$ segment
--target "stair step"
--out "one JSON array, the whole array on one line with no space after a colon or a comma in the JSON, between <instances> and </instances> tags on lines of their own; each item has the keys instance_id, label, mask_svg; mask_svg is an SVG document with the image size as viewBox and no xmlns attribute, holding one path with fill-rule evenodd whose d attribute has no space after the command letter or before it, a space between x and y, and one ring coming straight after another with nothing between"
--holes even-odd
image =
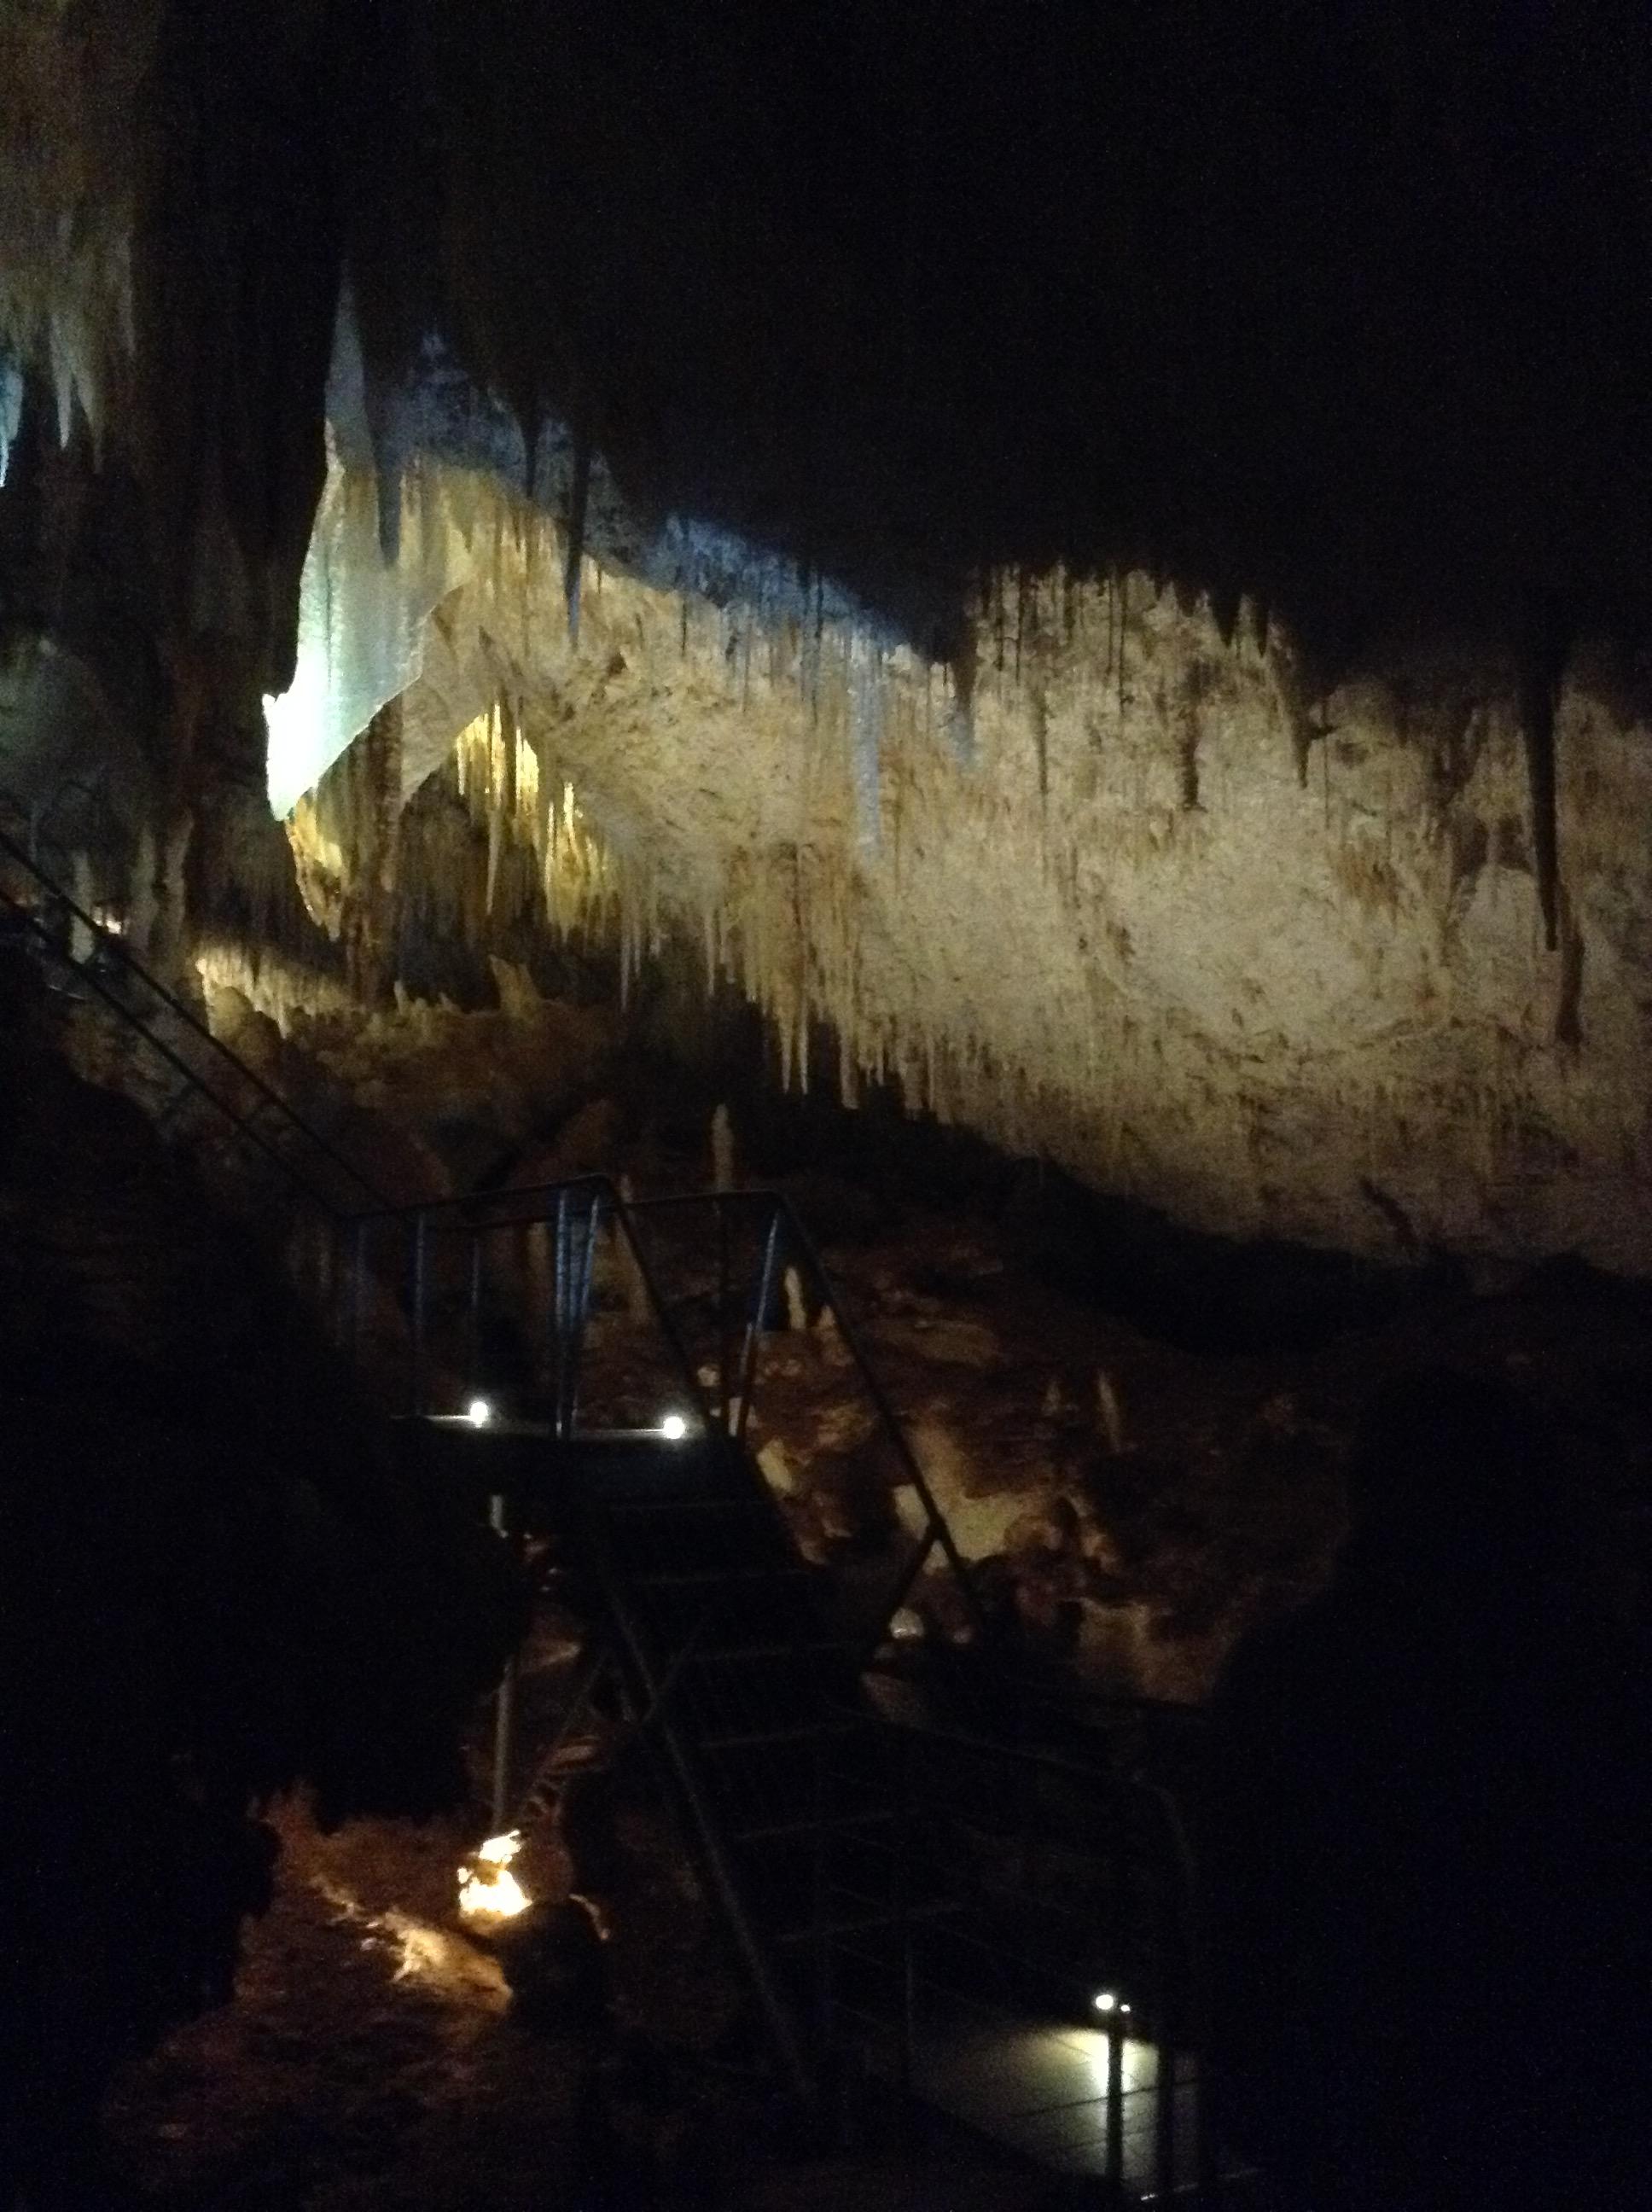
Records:
<instances>
[{"instance_id":1,"label":"stair step","mask_svg":"<svg viewBox=\"0 0 1652 2212\"><path fill-rule=\"evenodd\" d=\"M780 1821L732 1832L731 1840L737 1844L814 1837L817 1832L833 1834L893 1825L897 1816L892 1810L883 1809L829 1818L819 1822L808 1819Z\"/></svg>"},{"instance_id":2,"label":"stair step","mask_svg":"<svg viewBox=\"0 0 1652 2212\"><path fill-rule=\"evenodd\" d=\"M757 1729L718 1735L707 1735L700 1739L700 1748L704 1753L714 1753L811 1741L850 1732L860 1723L853 1720L817 1720L806 1725Z\"/></svg>"},{"instance_id":3,"label":"stair step","mask_svg":"<svg viewBox=\"0 0 1652 2212\"><path fill-rule=\"evenodd\" d=\"M750 1510L754 1501L726 1494L682 1492L656 1497L619 1497L600 1501L603 1512L611 1518L656 1516L665 1513L720 1513L734 1515Z\"/></svg>"},{"instance_id":4,"label":"stair step","mask_svg":"<svg viewBox=\"0 0 1652 2212\"><path fill-rule=\"evenodd\" d=\"M548 1776L580 1770L606 1763L612 1747L607 1740L592 1736L561 1746L544 1763L543 1771Z\"/></svg>"},{"instance_id":5,"label":"stair step","mask_svg":"<svg viewBox=\"0 0 1652 2212\"><path fill-rule=\"evenodd\" d=\"M835 1638L795 1641L777 1641L744 1645L708 1647L699 1653L693 1663L736 1664L745 1662L808 1657L835 1654L847 1658L849 1655L848 1647Z\"/></svg>"},{"instance_id":6,"label":"stair step","mask_svg":"<svg viewBox=\"0 0 1652 2212\"><path fill-rule=\"evenodd\" d=\"M810 1579L813 1571L802 1565L779 1563L750 1567L730 1566L711 1569L652 1571L630 1577L640 1587L650 1588L712 1583L744 1583L759 1585L778 1582Z\"/></svg>"},{"instance_id":7,"label":"stair step","mask_svg":"<svg viewBox=\"0 0 1652 2212\"><path fill-rule=\"evenodd\" d=\"M898 1927L920 1920L932 1920L957 1914L963 1907L954 1900L935 1900L911 1902L902 1909L891 1905L874 1905L863 1911L835 1916L818 1924L807 1924L776 1931L772 1939L777 1946L789 1948L821 1939Z\"/></svg>"}]
</instances>

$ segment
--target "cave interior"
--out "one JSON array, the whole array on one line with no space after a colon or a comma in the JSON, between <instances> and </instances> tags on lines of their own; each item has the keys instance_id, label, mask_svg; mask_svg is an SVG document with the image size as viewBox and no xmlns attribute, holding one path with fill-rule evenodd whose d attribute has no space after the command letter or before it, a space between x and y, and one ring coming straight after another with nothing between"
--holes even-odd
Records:
<instances>
[{"instance_id":1,"label":"cave interior","mask_svg":"<svg viewBox=\"0 0 1652 2212\"><path fill-rule=\"evenodd\" d=\"M1473 2206L1546 2173L1598 2203L1643 2203L1649 2021L1643 1729L1652 1565L1652 40L1627 0L1435 7L800 0L762 15L629 1L17 0L0 16L0 1514L6 1841L0 1853L0 2203L158 2212L612 2205L1048 2207L1187 2189L1212 2206ZM966 2007L912 2026L964 1949Z\"/></svg>"}]
</instances>

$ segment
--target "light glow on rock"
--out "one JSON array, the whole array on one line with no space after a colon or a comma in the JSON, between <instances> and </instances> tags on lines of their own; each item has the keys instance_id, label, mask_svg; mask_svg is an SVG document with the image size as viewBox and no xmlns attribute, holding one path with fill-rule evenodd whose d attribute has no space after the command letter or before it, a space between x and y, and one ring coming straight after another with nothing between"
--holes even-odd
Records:
<instances>
[{"instance_id":1,"label":"light glow on rock","mask_svg":"<svg viewBox=\"0 0 1652 2212\"><path fill-rule=\"evenodd\" d=\"M510 1869L521 1848L522 1836L517 1830L483 1840L471 1860L461 1863L458 1870L459 1909L467 1917L506 1918L516 1917L527 1909L532 1901Z\"/></svg>"}]
</instances>

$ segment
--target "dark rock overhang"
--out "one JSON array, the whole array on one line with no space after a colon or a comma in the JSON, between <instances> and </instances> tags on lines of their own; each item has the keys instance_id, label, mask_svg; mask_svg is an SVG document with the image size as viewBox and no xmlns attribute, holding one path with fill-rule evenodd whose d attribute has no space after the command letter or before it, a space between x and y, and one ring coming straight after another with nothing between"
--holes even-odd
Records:
<instances>
[{"instance_id":1,"label":"dark rock overhang","mask_svg":"<svg viewBox=\"0 0 1652 2212\"><path fill-rule=\"evenodd\" d=\"M173 477L162 565L182 574L203 481L215 475L238 535L288 569L319 487L321 407L341 271L351 274L379 441L419 430L394 410L445 360L510 413L538 497L569 511L579 452L598 454L641 539L669 514L721 527L920 629L938 629L989 571L1141 565L1234 608L1242 592L1286 617L1313 666L1329 672L1407 624L1502 636L1558 623L1638 638L1652 557L1647 269L1652 208L1645 135L1652 52L1629 0L1523 8L1133 6L1061 0L1011 15L976 6L805 0L750 22L647 0L391 0L342 9L286 0L257 13L158 0L159 38L133 112L139 398L152 475Z\"/></svg>"},{"instance_id":2,"label":"dark rock overhang","mask_svg":"<svg viewBox=\"0 0 1652 2212\"><path fill-rule=\"evenodd\" d=\"M447 7L389 9L355 59L366 90L346 99L345 225L370 368L394 381L434 328L535 437L553 414L605 453L634 509L720 521L878 603L924 581L942 602L992 568L1139 562L1234 604L1242 590L1283 611L1316 659L1333 665L1396 623L1505 630L1559 603L1568 623L1635 630L1652 561L1647 460L1648 42L1629 9L1426 9L1049 6L1025 12L808 0L739 33L718 13L648 5Z\"/></svg>"},{"instance_id":3,"label":"dark rock overhang","mask_svg":"<svg viewBox=\"0 0 1652 2212\"><path fill-rule=\"evenodd\" d=\"M1241 602L1287 625L1307 692L1405 640L1476 641L1521 690L1540 834L1557 669L1584 630L1642 645L1652 550L1648 40L1629 2L1493 8L1128 6L1057 0L1034 10L805 0L750 23L649 0L393 0L343 9L282 0L251 16L193 0L151 0L156 33L131 110L136 373L106 412L145 478L159 602L181 635L232 542L246 564L243 695L290 682L299 567L323 476L323 420L339 289L348 272L364 362L361 425L387 483L417 452L489 458L610 561L719 590L719 562L772 570L804 605L823 580L938 659L960 650L985 580L1048 568L1140 568L1208 597L1224 630ZM79 0L82 68L94 78L120 9Z\"/></svg>"}]
</instances>

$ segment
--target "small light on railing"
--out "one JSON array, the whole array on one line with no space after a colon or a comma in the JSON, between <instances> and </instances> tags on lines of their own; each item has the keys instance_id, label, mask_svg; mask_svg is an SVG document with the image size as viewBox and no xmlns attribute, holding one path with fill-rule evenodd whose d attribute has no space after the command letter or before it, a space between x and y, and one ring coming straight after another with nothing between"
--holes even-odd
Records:
<instances>
[{"instance_id":1,"label":"small light on railing","mask_svg":"<svg viewBox=\"0 0 1652 2212\"><path fill-rule=\"evenodd\" d=\"M1121 2002L1115 1992L1108 1990L1097 1993L1092 2001L1094 2009L1098 2013L1110 2014L1115 2011L1128 2016L1132 2008L1128 2002Z\"/></svg>"},{"instance_id":2,"label":"small light on railing","mask_svg":"<svg viewBox=\"0 0 1652 2212\"><path fill-rule=\"evenodd\" d=\"M479 1429L486 1426L492 1419L493 1409L489 1401L479 1396L471 1399L466 1408L465 1418L472 1427Z\"/></svg>"},{"instance_id":3,"label":"small light on railing","mask_svg":"<svg viewBox=\"0 0 1652 2212\"><path fill-rule=\"evenodd\" d=\"M683 1439L687 1436L688 1425L687 1421L682 1414L674 1413L665 1415L660 1425L660 1433L667 1440L676 1442Z\"/></svg>"}]
</instances>

